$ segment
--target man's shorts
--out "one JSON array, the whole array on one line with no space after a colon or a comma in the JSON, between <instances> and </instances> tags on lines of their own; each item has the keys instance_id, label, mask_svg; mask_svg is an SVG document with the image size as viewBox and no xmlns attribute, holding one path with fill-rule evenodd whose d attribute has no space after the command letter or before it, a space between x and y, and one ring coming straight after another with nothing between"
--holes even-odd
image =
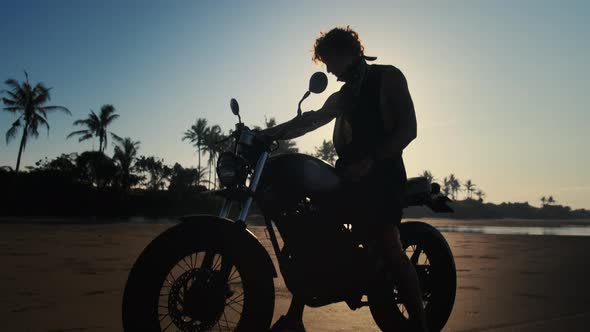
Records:
<instances>
[{"instance_id":1,"label":"man's shorts","mask_svg":"<svg viewBox=\"0 0 590 332\"><path fill-rule=\"evenodd\" d=\"M374 165L369 174L362 178L357 182L350 181L343 177L343 181L342 186L336 196L337 204L336 208L352 219L351 223L376 224L392 224L399 225L401 222L402 212L405 205L404 197L406 188L407 180L403 159L401 157L396 159L380 161Z\"/></svg>"}]
</instances>

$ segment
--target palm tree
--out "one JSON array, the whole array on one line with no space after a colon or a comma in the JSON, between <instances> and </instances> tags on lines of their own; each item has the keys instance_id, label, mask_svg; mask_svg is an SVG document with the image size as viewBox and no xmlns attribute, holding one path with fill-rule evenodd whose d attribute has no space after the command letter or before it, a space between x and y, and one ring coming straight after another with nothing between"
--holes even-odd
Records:
<instances>
[{"instance_id":1,"label":"palm tree","mask_svg":"<svg viewBox=\"0 0 590 332\"><path fill-rule=\"evenodd\" d=\"M445 196L449 196L449 195L451 191L451 183L447 177L446 176L443 180L443 185L442 190Z\"/></svg>"},{"instance_id":2,"label":"palm tree","mask_svg":"<svg viewBox=\"0 0 590 332\"><path fill-rule=\"evenodd\" d=\"M333 141L327 141L324 139L321 146L315 148L316 152L315 150L314 156L323 160L327 162L333 166L336 160L337 154L334 146L332 142Z\"/></svg>"},{"instance_id":3,"label":"palm tree","mask_svg":"<svg viewBox=\"0 0 590 332\"><path fill-rule=\"evenodd\" d=\"M424 170L420 176L425 178L427 179L429 183L431 183L435 180L433 174L428 170Z\"/></svg>"},{"instance_id":4,"label":"palm tree","mask_svg":"<svg viewBox=\"0 0 590 332\"><path fill-rule=\"evenodd\" d=\"M470 199L472 198L471 195L475 190L476 185L469 179L463 185L467 193L467 198Z\"/></svg>"},{"instance_id":5,"label":"palm tree","mask_svg":"<svg viewBox=\"0 0 590 332\"><path fill-rule=\"evenodd\" d=\"M547 199L547 204L550 205L556 203L556 202L553 197L554 196L549 196Z\"/></svg>"},{"instance_id":6,"label":"palm tree","mask_svg":"<svg viewBox=\"0 0 590 332\"><path fill-rule=\"evenodd\" d=\"M107 128L113 121L119 117L119 115L114 113L116 110L113 105L107 104L102 106L98 116L92 109L87 119L76 120L72 125L82 125L87 127L87 129L75 131L69 134L67 138L74 136L81 136L79 142L86 140L93 137L99 137L99 152L104 152L107 146L107 141L108 133ZM111 132L111 136L114 138L120 138Z\"/></svg>"},{"instance_id":7,"label":"palm tree","mask_svg":"<svg viewBox=\"0 0 590 332\"><path fill-rule=\"evenodd\" d=\"M204 152L207 152L209 157L207 162L209 171L208 170L209 176L208 180L210 188L211 182L211 175L212 171L215 167L216 161L219 154L220 147L217 143L222 139L222 132L220 126L214 125L206 130L203 142ZM216 184L216 180L217 176L214 176L214 187L215 188Z\"/></svg>"},{"instance_id":8,"label":"palm tree","mask_svg":"<svg viewBox=\"0 0 590 332\"><path fill-rule=\"evenodd\" d=\"M542 206L545 206L547 201L546 197L544 196L542 197L541 198Z\"/></svg>"},{"instance_id":9,"label":"palm tree","mask_svg":"<svg viewBox=\"0 0 590 332\"><path fill-rule=\"evenodd\" d=\"M123 139L118 137L114 139L116 143L114 150L113 160L119 165L121 185L125 190L129 189L133 182L133 177L131 173L131 165L136 158L140 144L140 141L134 141L128 137Z\"/></svg>"},{"instance_id":10,"label":"palm tree","mask_svg":"<svg viewBox=\"0 0 590 332\"><path fill-rule=\"evenodd\" d=\"M7 144L16 137L18 131L22 126L22 134L16 164L15 172L19 171L22 154L26 146L29 137L37 138L39 134L38 129L39 125L45 126L49 134L49 125L47 121L47 113L54 111L61 111L71 116L70 110L62 106L46 106L45 104L51 99L49 92L51 88L47 88L43 83L37 83L33 88L30 83L27 72L25 71L26 82L19 82L14 79L9 79L4 82L9 86L10 90L3 90L9 97L3 97L2 101L5 106L3 109L8 112L18 115L18 117L6 134L6 138Z\"/></svg>"},{"instance_id":11,"label":"palm tree","mask_svg":"<svg viewBox=\"0 0 590 332\"><path fill-rule=\"evenodd\" d=\"M182 140L189 140L189 142L193 144L193 146L197 147L198 161L198 169L201 170L201 148L204 144L204 140L207 133L207 120L202 118L198 118L195 123L195 124L191 126L188 130L184 132L184 137L183 135Z\"/></svg>"},{"instance_id":12,"label":"palm tree","mask_svg":"<svg viewBox=\"0 0 590 332\"><path fill-rule=\"evenodd\" d=\"M480 202L483 202L483 198L484 198L486 194L480 189L478 189L475 193L475 194L478 198L479 203Z\"/></svg>"},{"instance_id":13,"label":"palm tree","mask_svg":"<svg viewBox=\"0 0 590 332\"><path fill-rule=\"evenodd\" d=\"M460 191L461 185L461 184L458 178L456 178L454 174L450 174L449 177L449 184L451 189L453 200L455 200L459 191Z\"/></svg>"}]
</instances>

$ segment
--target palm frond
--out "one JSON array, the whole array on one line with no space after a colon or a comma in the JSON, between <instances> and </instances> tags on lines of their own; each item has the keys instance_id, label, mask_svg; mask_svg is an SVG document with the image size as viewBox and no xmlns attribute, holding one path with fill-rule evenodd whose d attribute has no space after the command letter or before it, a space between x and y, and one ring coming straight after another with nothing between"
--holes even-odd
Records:
<instances>
[{"instance_id":1,"label":"palm frond","mask_svg":"<svg viewBox=\"0 0 590 332\"><path fill-rule=\"evenodd\" d=\"M100 120L97 114L91 109L90 111L91 111L89 115L89 119L90 119L95 122L98 123L100 122Z\"/></svg>"},{"instance_id":2,"label":"palm frond","mask_svg":"<svg viewBox=\"0 0 590 332\"><path fill-rule=\"evenodd\" d=\"M111 136L113 139L114 140L118 143L123 144L126 139L127 139L129 138L124 139L121 137L111 132Z\"/></svg>"},{"instance_id":3,"label":"palm frond","mask_svg":"<svg viewBox=\"0 0 590 332\"><path fill-rule=\"evenodd\" d=\"M34 97L31 101L32 104L40 105L45 103L51 99L49 93L49 89L44 86L43 83L39 83L32 89L32 94Z\"/></svg>"},{"instance_id":4,"label":"palm frond","mask_svg":"<svg viewBox=\"0 0 590 332\"><path fill-rule=\"evenodd\" d=\"M18 111L24 110L25 109L21 106L15 106L13 107L5 107L4 110L10 112L14 113Z\"/></svg>"},{"instance_id":5,"label":"palm frond","mask_svg":"<svg viewBox=\"0 0 590 332\"><path fill-rule=\"evenodd\" d=\"M13 91L15 91L21 88L20 84L17 80L13 79L7 79L5 82L5 84L10 86L11 88L12 86Z\"/></svg>"},{"instance_id":6,"label":"palm frond","mask_svg":"<svg viewBox=\"0 0 590 332\"><path fill-rule=\"evenodd\" d=\"M92 136L92 133L87 130L79 130L77 131L72 132L65 138L69 138L78 135L88 135Z\"/></svg>"},{"instance_id":7,"label":"palm frond","mask_svg":"<svg viewBox=\"0 0 590 332\"><path fill-rule=\"evenodd\" d=\"M36 139L39 136L38 127L35 123L35 125L31 125L31 122L27 128L28 137L29 136L30 136ZM27 136L26 134L25 136Z\"/></svg>"},{"instance_id":8,"label":"palm frond","mask_svg":"<svg viewBox=\"0 0 590 332\"><path fill-rule=\"evenodd\" d=\"M197 137L194 131L188 130L185 132L184 133L182 139L182 141L189 140L190 143L194 143L197 139Z\"/></svg>"},{"instance_id":9,"label":"palm frond","mask_svg":"<svg viewBox=\"0 0 590 332\"><path fill-rule=\"evenodd\" d=\"M92 138L94 135L90 133L88 133L86 134L81 137L80 137L78 141L81 142L88 139Z\"/></svg>"},{"instance_id":10,"label":"palm frond","mask_svg":"<svg viewBox=\"0 0 590 332\"><path fill-rule=\"evenodd\" d=\"M10 91L4 90L12 99L9 99L5 97L2 98L3 103L6 105L15 105L19 103L19 98L17 95Z\"/></svg>"},{"instance_id":11,"label":"palm frond","mask_svg":"<svg viewBox=\"0 0 590 332\"><path fill-rule=\"evenodd\" d=\"M113 114L109 115L106 119L105 124L109 124L113 121L119 117L119 114Z\"/></svg>"},{"instance_id":12,"label":"palm frond","mask_svg":"<svg viewBox=\"0 0 590 332\"><path fill-rule=\"evenodd\" d=\"M37 111L45 118L47 118L47 113L41 108L36 108Z\"/></svg>"},{"instance_id":13,"label":"palm frond","mask_svg":"<svg viewBox=\"0 0 590 332\"><path fill-rule=\"evenodd\" d=\"M73 125L88 125L88 126L90 125L92 121L89 119L80 119L75 121L74 120Z\"/></svg>"},{"instance_id":14,"label":"palm frond","mask_svg":"<svg viewBox=\"0 0 590 332\"><path fill-rule=\"evenodd\" d=\"M109 104L106 104L101 107L99 117L101 121L101 122L106 123L108 118L112 114L116 111L113 105Z\"/></svg>"},{"instance_id":15,"label":"palm frond","mask_svg":"<svg viewBox=\"0 0 590 332\"><path fill-rule=\"evenodd\" d=\"M46 118L43 117L37 114L35 114L35 120L44 125L47 129L49 135L49 131L50 127L46 119Z\"/></svg>"},{"instance_id":16,"label":"palm frond","mask_svg":"<svg viewBox=\"0 0 590 332\"><path fill-rule=\"evenodd\" d=\"M6 134L6 140L7 144L13 139L15 138L19 128L20 128L21 124L20 125L20 120L16 120Z\"/></svg>"}]
</instances>

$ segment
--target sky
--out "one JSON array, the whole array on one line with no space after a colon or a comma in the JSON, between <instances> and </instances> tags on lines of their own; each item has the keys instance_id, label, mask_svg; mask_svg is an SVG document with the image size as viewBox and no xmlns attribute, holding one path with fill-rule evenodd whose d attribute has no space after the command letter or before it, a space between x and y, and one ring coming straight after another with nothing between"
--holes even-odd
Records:
<instances>
[{"instance_id":1,"label":"sky","mask_svg":"<svg viewBox=\"0 0 590 332\"><path fill-rule=\"evenodd\" d=\"M49 115L50 131L28 142L22 161L25 166L43 158L99 148L97 142L65 138L75 128L71 123L106 104L113 104L121 116L109 129L118 135L141 141L140 154L160 156L168 164L197 165L196 150L180 137L200 116L228 131L237 122L228 105L232 96L239 101L242 118L249 125L263 125L265 117L275 117L279 123L295 117L298 101L307 89L309 75L326 68L311 61L311 49L320 32L339 26L349 25L359 33L368 55L378 56L376 63L396 65L405 74L415 106L418 124L418 137L403 151L408 177L429 169L439 181L453 172L462 182L469 179L486 193L486 202L526 202L540 206L540 197L552 195L558 202L576 208L590 208L590 111L590 19L590 3L583 1L254 1L0 1L0 79L24 80L23 69L28 71L31 82L42 82L51 87L52 104L69 107L72 116L56 113ZM7 112L0 112L0 165L15 165L19 140L7 144L3 137L15 118ZM331 139L333 122L296 140L301 151L310 153L325 139ZM325 93L311 96L303 105L303 111L320 108L324 100L341 85L331 76Z\"/></svg>"}]
</instances>

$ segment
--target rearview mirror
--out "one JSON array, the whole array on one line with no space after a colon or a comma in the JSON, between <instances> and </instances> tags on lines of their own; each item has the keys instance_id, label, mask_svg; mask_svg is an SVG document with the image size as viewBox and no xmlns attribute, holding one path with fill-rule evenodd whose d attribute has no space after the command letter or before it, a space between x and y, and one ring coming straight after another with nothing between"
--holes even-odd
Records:
<instances>
[{"instance_id":1,"label":"rearview mirror","mask_svg":"<svg viewBox=\"0 0 590 332\"><path fill-rule=\"evenodd\" d=\"M309 89L304 95L300 101L298 105L297 115L299 116L302 114L301 107L301 103L308 97L309 97L312 92L318 94L323 92L326 88L328 83L328 79L326 75L322 72L315 72L311 77L309 83Z\"/></svg>"},{"instance_id":2,"label":"rearview mirror","mask_svg":"<svg viewBox=\"0 0 590 332\"><path fill-rule=\"evenodd\" d=\"M234 98L232 98L230 102L230 104L231 110L234 115L239 116L239 105L236 99Z\"/></svg>"},{"instance_id":3,"label":"rearview mirror","mask_svg":"<svg viewBox=\"0 0 590 332\"><path fill-rule=\"evenodd\" d=\"M328 83L328 79L326 75L322 72L315 72L311 77L309 83L309 91L318 94L323 92L326 88Z\"/></svg>"}]
</instances>

